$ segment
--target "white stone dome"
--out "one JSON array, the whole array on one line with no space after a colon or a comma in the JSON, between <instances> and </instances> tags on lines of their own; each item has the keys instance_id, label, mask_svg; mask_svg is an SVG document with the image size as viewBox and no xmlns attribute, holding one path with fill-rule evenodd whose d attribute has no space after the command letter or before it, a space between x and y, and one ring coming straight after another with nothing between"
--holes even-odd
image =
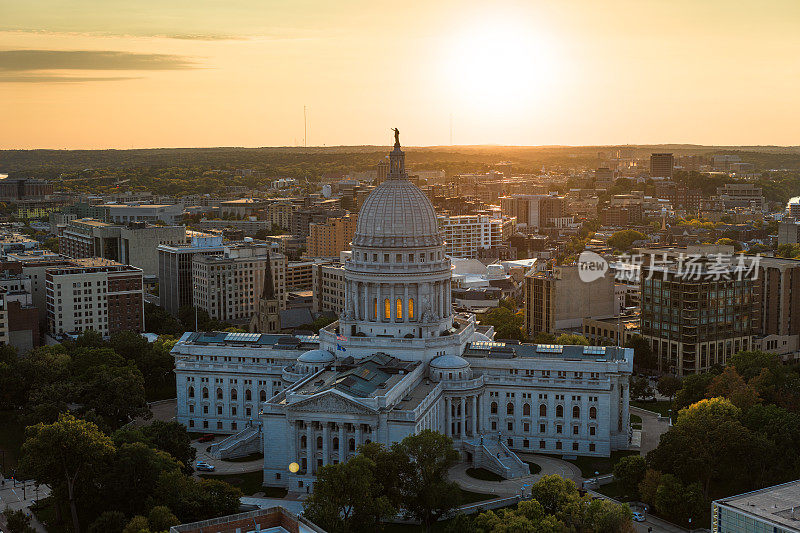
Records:
<instances>
[{"instance_id":1,"label":"white stone dome","mask_svg":"<svg viewBox=\"0 0 800 533\"><path fill-rule=\"evenodd\" d=\"M427 197L420 189L405 178L390 178L373 190L364 202L359 214L353 241L353 246L380 247L415 247L438 246L443 245L443 238L439 232L437 219L434 207Z\"/></svg>"},{"instance_id":2,"label":"white stone dome","mask_svg":"<svg viewBox=\"0 0 800 533\"><path fill-rule=\"evenodd\" d=\"M455 355L448 354L437 357L430 361L430 365L432 369L443 369L447 370L464 369L469 368L469 363L462 357Z\"/></svg>"},{"instance_id":3,"label":"white stone dome","mask_svg":"<svg viewBox=\"0 0 800 533\"><path fill-rule=\"evenodd\" d=\"M314 349L306 352L299 356L297 360L300 363L309 364L329 363L334 361L335 357L329 351L320 349Z\"/></svg>"}]
</instances>

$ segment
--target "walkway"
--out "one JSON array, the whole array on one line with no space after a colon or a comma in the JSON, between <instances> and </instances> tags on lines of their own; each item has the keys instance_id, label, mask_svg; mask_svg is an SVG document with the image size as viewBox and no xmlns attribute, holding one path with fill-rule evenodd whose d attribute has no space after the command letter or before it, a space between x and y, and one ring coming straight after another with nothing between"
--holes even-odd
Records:
<instances>
[{"instance_id":1,"label":"walkway","mask_svg":"<svg viewBox=\"0 0 800 533\"><path fill-rule=\"evenodd\" d=\"M220 475L239 474L263 470L264 458L259 458L249 461L243 462L227 461L215 458L207 451L213 443L219 442L228 437L228 435L217 435L213 441L204 442L192 441L191 445L197 450L196 461L203 461L214 466L215 472L203 472L197 471L196 474Z\"/></svg>"},{"instance_id":2,"label":"walkway","mask_svg":"<svg viewBox=\"0 0 800 533\"><path fill-rule=\"evenodd\" d=\"M635 407L630 407L630 413L642 417L642 424L640 453L643 457L650 451L658 446L661 435L667 432L670 426L668 419L662 419L656 413Z\"/></svg>"},{"instance_id":3,"label":"walkway","mask_svg":"<svg viewBox=\"0 0 800 533\"><path fill-rule=\"evenodd\" d=\"M502 481L484 481L470 477L465 471L472 466L464 462L458 464L449 470L448 475L450 480L454 481L465 490L488 494L494 494L500 497L519 495L522 489L536 482L545 475L556 474L574 481L580 486L581 480L580 469L571 463L554 457L518 452L517 455L524 461L534 462L541 467L540 473Z\"/></svg>"},{"instance_id":4,"label":"walkway","mask_svg":"<svg viewBox=\"0 0 800 533\"><path fill-rule=\"evenodd\" d=\"M50 489L45 485L39 485L38 491L33 481L29 480L25 482L17 482L16 485L11 481L6 479L0 487L0 513L7 508L14 510L22 510L28 514L30 513L30 507L36 499L44 499L50 495ZM34 517L32 516L31 525L37 533L46 533L44 526ZM0 514L0 525L6 526L5 519ZM26 487L23 491L23 483Z\"/></svg>"}]
</instances>

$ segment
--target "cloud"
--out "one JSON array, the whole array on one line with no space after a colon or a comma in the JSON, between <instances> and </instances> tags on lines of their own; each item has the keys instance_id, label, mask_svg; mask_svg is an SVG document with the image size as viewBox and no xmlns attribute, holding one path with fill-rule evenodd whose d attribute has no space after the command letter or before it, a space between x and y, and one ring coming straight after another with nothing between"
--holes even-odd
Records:
<instances>
[{"instance_id":1,"label":"cloud","mask_svg":"<svg viewBox=\"0 0 800 533\"><path fill-rule=\"evenodd\" d=\"M182 56L163 54L149 54L115 51L69 50L5 50L0 52L0 71L17 72L22 72L46 70L180 70L197 68L195 63L187 58Z\"/></svg>"},{"instance_id":2,"label":"cloud","mask_svg":"<svg viewBox=\"0 0 800 533\"><path fill-rule=\"evenodd\" d=\"M5 76L0 74L0 83L76 83L85 82L108 81L117 81L139 79L138 77L92 77L70 76L44 75L17 75Z\"/></svg>"}]
</instances>

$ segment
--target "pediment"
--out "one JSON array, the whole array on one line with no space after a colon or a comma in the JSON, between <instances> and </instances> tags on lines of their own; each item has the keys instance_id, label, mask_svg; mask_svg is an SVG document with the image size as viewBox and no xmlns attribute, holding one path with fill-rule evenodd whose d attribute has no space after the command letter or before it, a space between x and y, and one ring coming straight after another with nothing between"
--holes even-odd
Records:
<instances>
[{"instance_id":1,"label":"pediment","mask_svg":"<svg viewBox=\"0 0 800 533\"><path fill-rule=\"evenodd\" d=\"M333 413L356 414L366 414L373 415L377 412L373 409L345 396L338 392L329 390L318 394L311 397L291 404L287 406L287 410L295 412L310 412Z\"/></svg>"}]
</instances>

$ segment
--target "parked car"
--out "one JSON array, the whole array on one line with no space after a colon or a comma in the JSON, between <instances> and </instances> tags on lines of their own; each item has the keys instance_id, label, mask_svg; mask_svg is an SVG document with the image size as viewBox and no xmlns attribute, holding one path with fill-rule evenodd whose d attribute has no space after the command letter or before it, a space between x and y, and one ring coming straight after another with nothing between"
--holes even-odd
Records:
<instances>
[{"instance_id":1,"label":"parked car","mask_svg":"<svg viewBox=\"0 0 800 533\"><path fill-rule=\"evenodd\" d=\"M645 518L643 514L639 512L634 512L633 515L633 520L637 522L644 522L645 520Z\"/></svg>"},{"instance_id":2,"label":"parked car","mask_svg":"<svg viewBox=\"0 0 800 533\"><path fill-rule=\"evenodd\" d=\"M195 465L195 468L200 471L204 471L211 472L215 470L215 467L203 461L197 461Z\"/></svg>"},{"instance_id":3,"label":"parked car","mask_svg":"<svg viewBox=\"0 0 800 533\"><path fill-rule=\"evenodd\" d=\"M212 434L205 434L198 438L198 442L209 442L214 440L215 436Z\"/></svg>"}]
</instances>

